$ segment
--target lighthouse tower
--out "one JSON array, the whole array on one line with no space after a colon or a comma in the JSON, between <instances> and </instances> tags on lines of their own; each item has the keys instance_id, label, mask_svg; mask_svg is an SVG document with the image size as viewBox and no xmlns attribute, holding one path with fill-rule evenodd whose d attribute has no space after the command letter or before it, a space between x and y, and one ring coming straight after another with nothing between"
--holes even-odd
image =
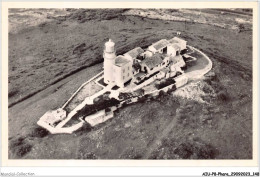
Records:
<instances>
[{"instance_id":1,"label":"lighthouse tower","mask_svg":"<svg viewBox=\"0 0 260 177\"><path fill-rule=\"evenodd\" d=\"M115 63L115 57L116 59L115 50L115 44L110 38L109 41L105 43L105 47L103 56L104 60L104 81L107 85L108 84L114 81L113 74L113 66Z\"/></svg>"}]
</instances>

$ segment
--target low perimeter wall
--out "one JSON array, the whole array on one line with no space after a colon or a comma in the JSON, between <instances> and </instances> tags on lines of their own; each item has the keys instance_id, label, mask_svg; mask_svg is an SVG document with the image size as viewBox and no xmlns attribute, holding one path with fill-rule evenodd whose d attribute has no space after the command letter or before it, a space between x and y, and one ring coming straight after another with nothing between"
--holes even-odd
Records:
<instances>
[{"instance_id":1,"label":"low perimeter wall","mask_svg":"<svg viewBox=\"0 0 260 177\"><path fill-rule=\"evenodd\" d=\"M53 127L47 124L46 123L39 120L39 121L36 123L40 126L48 130L50 133L54 134L63 133L70 134L75 131L82 127L84 123L85 122L81 120L81 122L70 127L61 128Z\"/></svg>"}]
</instances>

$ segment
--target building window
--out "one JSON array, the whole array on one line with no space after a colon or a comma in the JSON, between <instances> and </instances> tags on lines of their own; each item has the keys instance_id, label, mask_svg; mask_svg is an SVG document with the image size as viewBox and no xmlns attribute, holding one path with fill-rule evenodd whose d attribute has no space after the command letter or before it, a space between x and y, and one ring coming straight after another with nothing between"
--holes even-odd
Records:
<instances>
[{"instance_id":1,"label":"building window","mask_svg":"<svg viewBox=\"0 0 260 177\"><path fill-rule=\"evenodd\" d=\"M130 67L128 65L128 70L130 70Z\"/></svg>"},{"instance_id":2,"label":"building window","mask_svg":"<svg viewBox=\"0 0 260 177\"><path fill-rule=\"evenodd\" d=\"M123 81L125 79L124 75L123 77Z\"/></svg>"},{"instance_id":3,"label":"building window","mask_svg":"<svg viewBox=\"0 0 260 177\"><path fill-rule=\"evenodd\" d=\"M129 78L129 73L127 75Z\"/></svg>"},{"instance_id":4,"label":"building window","mask_svg":"<svg viewBox=\"0 0 260 177\"><path fill-rule=\"evenodd\" d=\"M125 73L125 69L123 69L123 73Z\"/></svg>"}]
</instances>

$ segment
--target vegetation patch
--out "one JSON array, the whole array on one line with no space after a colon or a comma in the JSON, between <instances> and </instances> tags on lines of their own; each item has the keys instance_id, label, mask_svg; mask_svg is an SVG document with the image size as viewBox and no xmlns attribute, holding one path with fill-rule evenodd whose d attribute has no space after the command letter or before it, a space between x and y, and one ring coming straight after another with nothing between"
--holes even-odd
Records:
<instances>
[{"instance_id":1,"label":"vegetation patch","mask_svg":"<svg viewBox=\"0 0 260 177\"><path fill-rule=\"evenodd\" d=\"M189 142L184 142L186 143L181 143L174 151L174 153L180 157L182 159L214 159L217 153L216 149L211 146L212 145L196 142L191 143Z\"/></svg>"},{"instance_id":2,"label":"vegetation patch","mask_svg":"<svg viewBox=\"0 0 260 177\"><path fill-rule=\"evenodd\" d=\"M160 147L154 151L153 152L149 158L150 159L214 159L218 153L217 149L210 145L201 141L199 138L191 140L186 140L185 142L178 144L178 140L174 138L166 138L164 139L163 139Z\"/></svg>"},{"instance_id":3,"label":"vegetation patch","mask_svg":"<svg viewBox=\"0 0 260 177\"><path fill-rule=\"evenodd\" d=\"M230 98L228 93L226 89L222 89L224 90L219 91L217 95L218 100L221 100L219 101L225 102L229 100Z\"/></svg>"},{"instance_id":4,"label":"vegetation patch","mask_svg":"<svg viewBox=\"0 0 260 177\"><path fill-rule=\"evenodd\" d=\"M201 125L200 117L198 115L198 111L196 110L202 110L203 106L203 104L199 104L195 101L191 101L183 100L182 101L179 107L176 111L176 114L177 122L185 127L195 128ZM202 114L205 114L203 113L199 112Z\"/></svg>"},{"instance_id":5,"label":"vegetation patch","mask_svg":"<svg viewBox=\"0 0 260 177\"><path fill-rule=\"evenodd\" d=\"M217 77L218 76L215 76L211 77L205 80L205 82L209 85L207 86L206 86L202 89L207 93L212 93L212 88L214 91L214 92L216 95L217 100L221 101L222 102L226 102L230 100L230 96L227 90L221 83Z\"/></svg>"},{"instance_id":6,"label":"vegetation patch","mask_svg":"<svg viewBox=\"0 0 260 177\"><path fill-rule=\"evenodd\" d=\"M29 135L31 137L43 138L44 137L48 135L49 133L47 130L41 127L38 127L34 129L33 130Z\"/></svg>"},{"instance_id":7,"label":"vegetation patch","mask_svg":"<svg viewBox=\"0 0 260 177\"><path fill-rule=\"evenodd\" d=\"M120 155L120 159L141 159L142 157L142 152L137 149L136 149L132 147L127 149Z\"/></svg>"},{"instance_id":8,"label":"vegetation patch","mask_svg":"<svg viewBox=\"0 0 260 177\"><path fill-rule=\"evenodd\" d=\"M24 137L20 137L15 139L14 139L10 141L9 148L13 154L14 154L18 157L20 158L27 154L27 153L31 151L32 147L32 145L27 142Z\"/></svg>"},{"instance_id":9,"label":"vegetation patch","mask_svg":"<svg viewBox=\"0 0 260 177\"><path fill-rule=\"evenodd\" d=\"M163 81L158 84L155 84L155 86L158 90L168 86L172 84L175 84L175 82L174 78L169 78Z\"/></svg>"},{"instance_id":10,"label":"vegetation patch","mask_svg":"<svg viewBox=\"0 0 260 177\"><path fill-rule=\"evenodd\" d=\"M19 91L17 90L11 90L8 94L8 96L9 98L19 93Z\"/></svg>"},{"instance_id":11,"label":"vegetation patch","mask_svg":"<svg viewBox=\"0 0 260 177\"><path fill-rule=\"evenodd\" d=\"M106 96L102 95L96 98L99 98L95 101L94 99L94 104L90 105L87 105L82 109L77 112L77 114L73 117L77 116L76 117L86 116L96 113L96 112L107 108L108 107L116 106L120 104L120 102L116 99L115 98L107 99Z\"/></svg>"},{"instance_id":12,"label":"vegetation patch","mask_svg":"<svg viewBox=\"0 0 260 177\"><path fill-rule=\"evenodd\" d=\"M80 155L80 159L98 159L98 158L95 153L91 152L87 152L89 153L83 153L85 154L81 153Z\"/></svg>"},{"instance_id":13,"label":"vegetation patch","mask_svg":"<svg viewBox=\"0 0 260 177\"><path fill-rule=\"evenodd\" d=\"M78 9L74 11L74 9L68 9L73 12L65 18L68 19L76 20L80 23L83 23L90 20L99 20L97 21L106 20L110 20L118 17L123 15L121 14L129 9ZM64 20L63 16L61 20L64 21Z\"/></svg>"},{"instance_id":14,"label":"vegetation patch","mask_svg":"<svg viewBox=\"0 0 260 177\"><path fill-rule=\"evenodd\" d=\"M86 122L87 123L84 123L82 127L75 131L75 134L80 135L82 135L91 131L92 129L91 125L90 124Z\"/></svg>"}]
</instances>

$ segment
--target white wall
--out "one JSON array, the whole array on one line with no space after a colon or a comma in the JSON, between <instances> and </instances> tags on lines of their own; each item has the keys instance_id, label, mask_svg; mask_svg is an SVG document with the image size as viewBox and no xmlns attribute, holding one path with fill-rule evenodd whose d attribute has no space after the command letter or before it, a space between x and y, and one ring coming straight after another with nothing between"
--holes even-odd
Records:
<instances>
[{"instance_id":1,"label":"white wall","mask_svg":"<svg viewBox=\"0 0 260 177\"><path fill-rule=\"evenodd\" d=\"M125 53L127 54L124 54L124 57L131 61L132 63L134 59L135 58L132 58L129 54Z\"/></svg>"},{"instance_id":2,"label":"white wall","mask_svg":"<svg viewBox=\"0 0 260 177\"><path fill-rule=\"evenodd\" d=\"M130 62L120 67L116 66L114 66L114 77L116 85L120 87L123 87L125 82L129 81L133 76L132 62Z\"/></svg>"},{"instance_id":3,"label":"white wall","mask_svg":"<svg viewBox=\"0 0 260 177\"><path fill-rule=\"evenodd\" d=\"M132 63L131 62L123 66L121 71L122 75L122 78L124 83L131 79L133 77L132 68Z\"/></svg>"},{"instance_id":4,"label":"white wall","mask_svg":"<svg viewBox=\"0 0 260 177\"><path fill-rule=\"evenodd\" d=\"M108 84L109 84L109 83L114 81L113 74L113 68L115 61L115 53L111 53L111 54L104 52L104 57L103 55L104 59L104 82Z\"/></svg>"},{"instance_id":5,"label":"white wall","mask_svg":"<svg viewBox=\"0 0 260 177\"><path fill-rule=\"evenodd\" d=\"M181 43L180 41L181 50L187 49L186 48L186 43L187 42L183 41Z\"/></svg>"},{"instance_id":6,"label":"white wall","mask_svg":"<svg viewBox=\"0 0 260 177\"><path fill-rule=\"evenodd\" d=\"M180 68L185 66L186 65L183 59L182 60L174 64L173 63L173 67L180 67Z\"/></svg>"},{"instance_id":7,"label":"white wall","mask_svg":"<svg viewBox=\"0 0 260 177\"><path fill-rule=\"evenodd\" d=\"M149 51L146 51L140 55L143 56L145 58L152 57L153 53Z\"/></svg>"},{"instance_id":8,"label":"white wall","mask_svg":"<svg viewBox=\"0 0 260 177\"><path fill-rule=\"evenodd\" d=\"M113 71L115 84L120 87L122 86L123 81L121 75L121 67L119 67L115 65L114 64Z\"/></svg>"},{"instance_id":9,"label":"white wall","mask_svg":"<svg viewBox=\"0 0 260 177\"><path fill-rule=\"evenodd\" d=\"M148 50L152 52L153 54L157 52L157 51L153 46L149 46L148 49Z\"/></svg>"},{"instance_id":10,"label":"white wall","mask_svg":"<svg viewBox=\"0 0 260 177\"><path fill-rule=\"evenodd\" d=\"M177 52L174 47L170 46L167 46L167 54L173 56L173 57L176 56L176 52Z\"/></svg>"}]
</instances>

